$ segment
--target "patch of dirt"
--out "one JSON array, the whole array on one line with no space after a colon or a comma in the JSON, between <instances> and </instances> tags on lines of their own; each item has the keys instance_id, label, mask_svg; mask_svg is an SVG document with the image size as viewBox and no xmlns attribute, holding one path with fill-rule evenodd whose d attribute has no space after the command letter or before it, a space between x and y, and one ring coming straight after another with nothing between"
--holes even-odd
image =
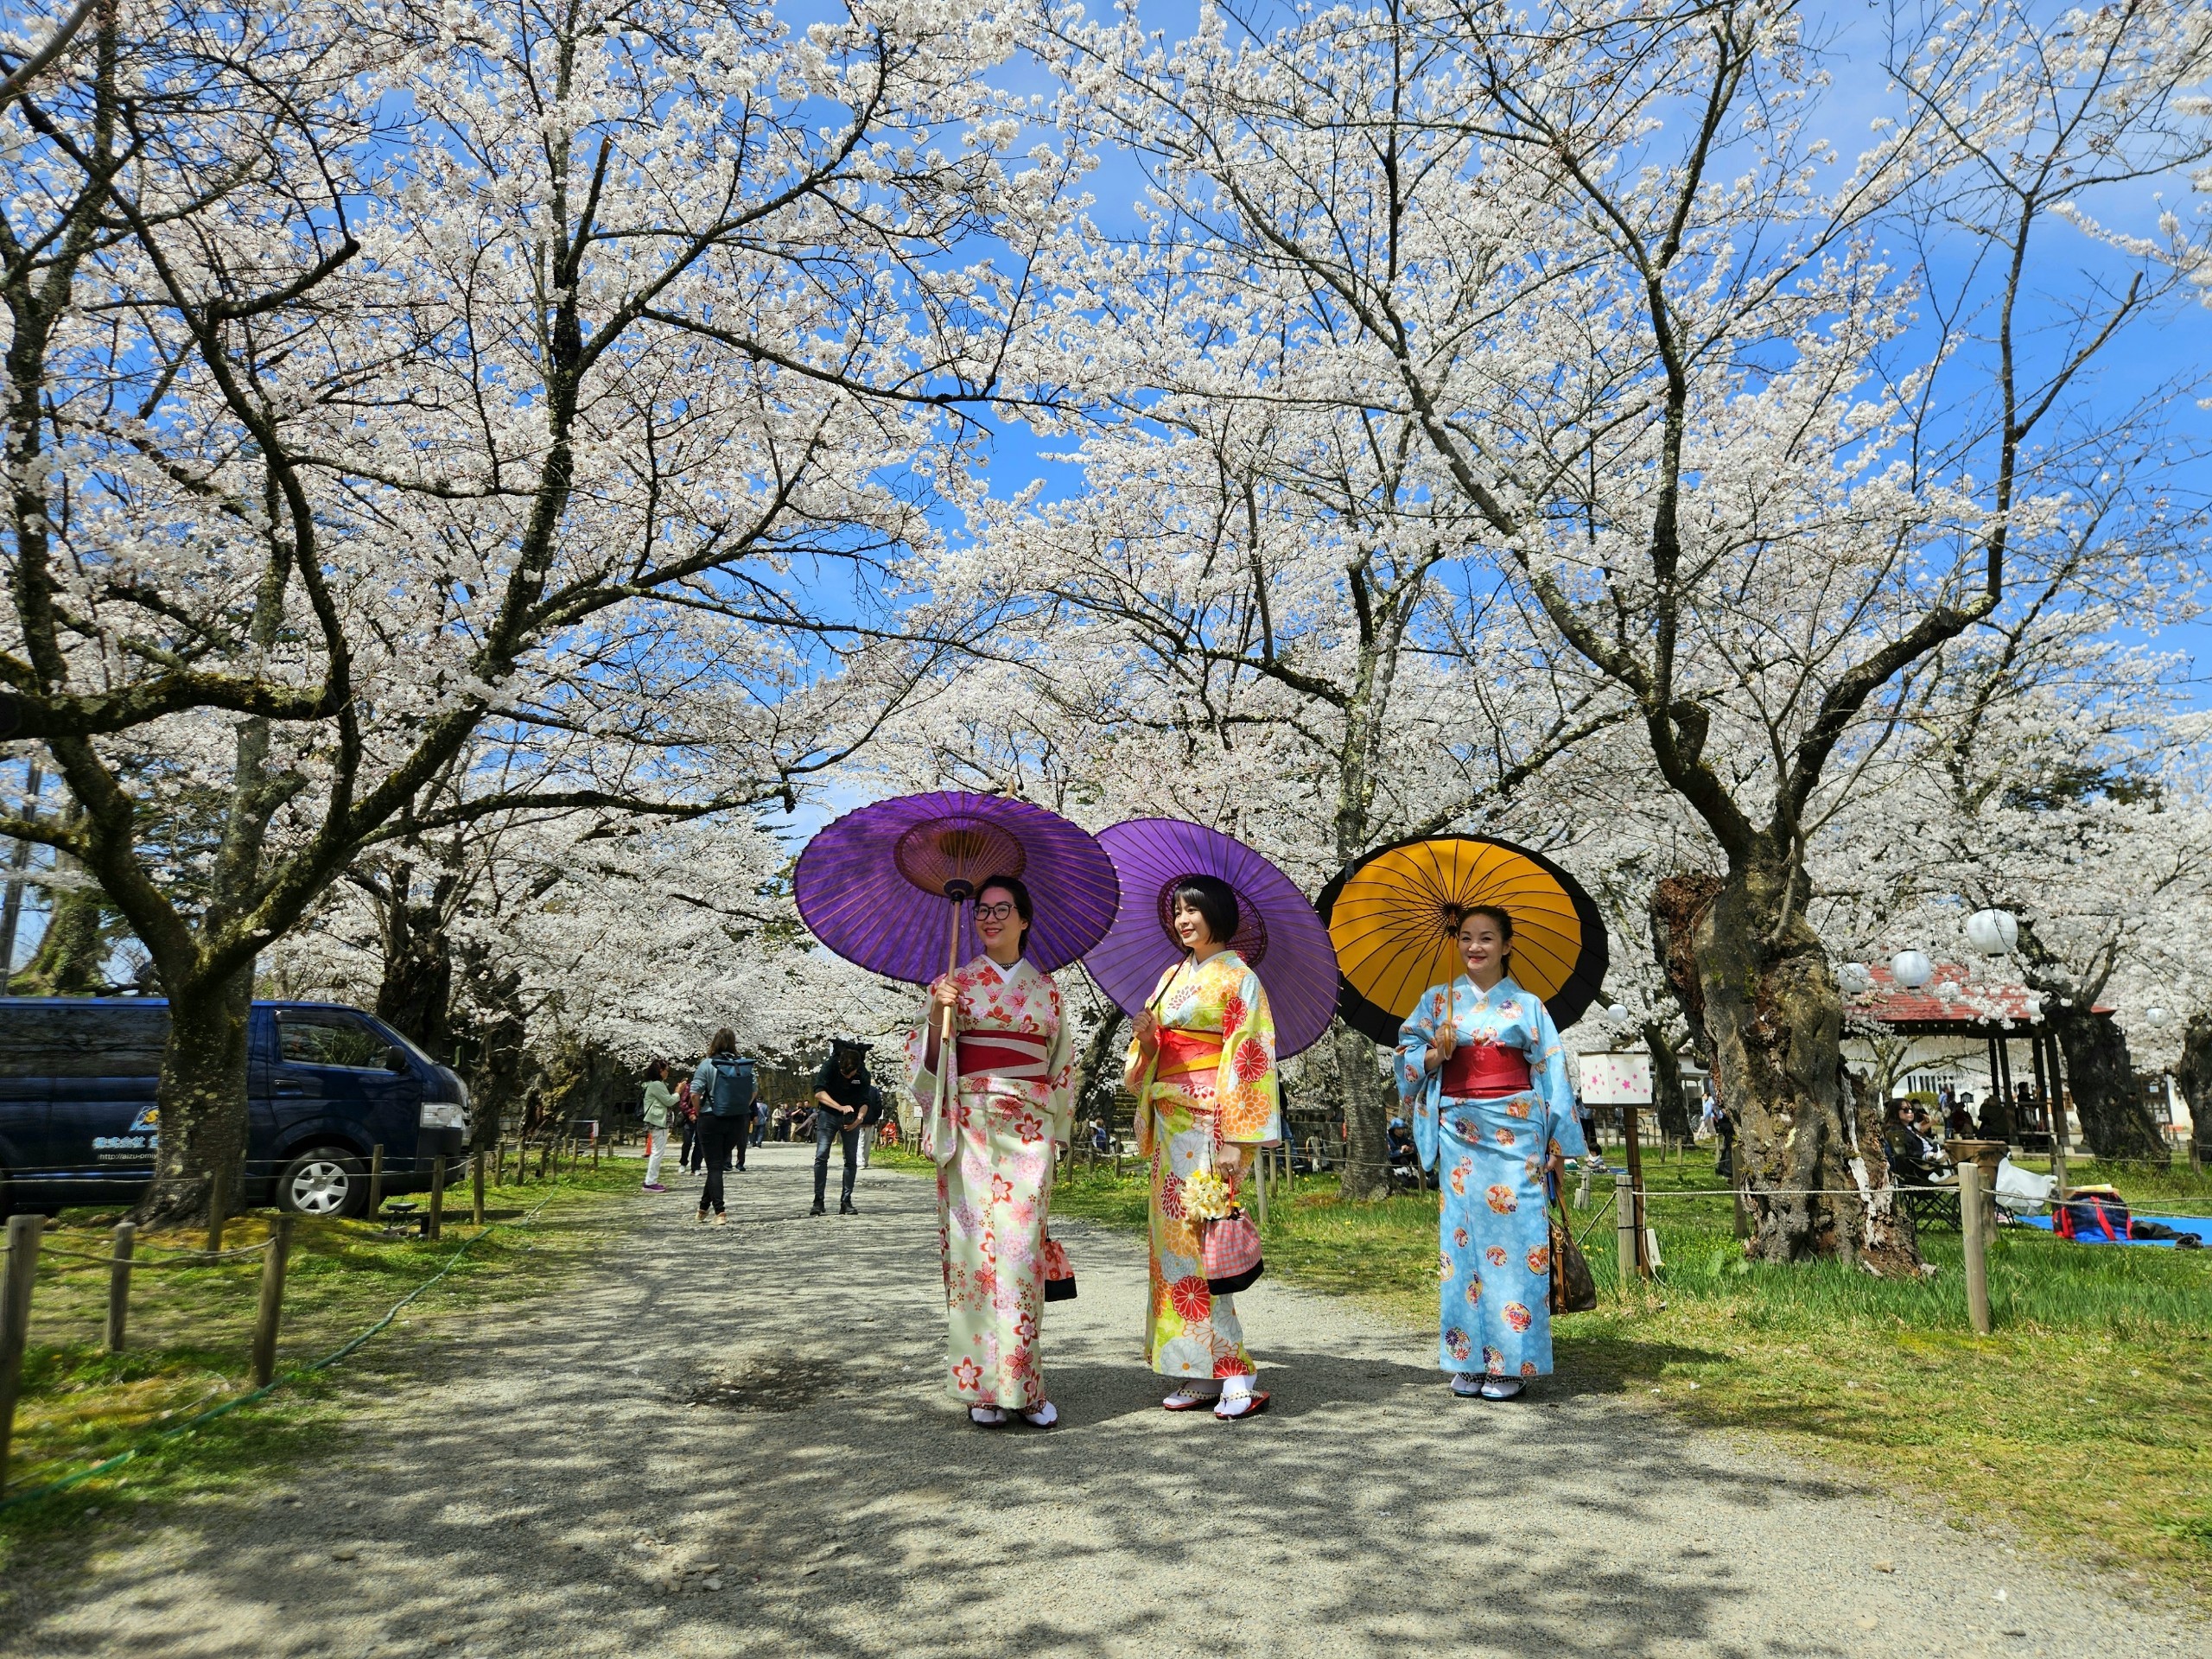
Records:
<instances>
[{"instance_id":1,"label":"patch of dirt","mask_svg":"<svg viewBox=\"0 0 2212 1659\"><path fill-rule=\"evenodd\" d=\"M785 1356L751 1362L738 1370L713 1373L677 1392L674 1397L681 1403L738 1410L785 1413L804 1410L839 1389L842 1368L833 1361Z\"/></svg>"}]
</instances>

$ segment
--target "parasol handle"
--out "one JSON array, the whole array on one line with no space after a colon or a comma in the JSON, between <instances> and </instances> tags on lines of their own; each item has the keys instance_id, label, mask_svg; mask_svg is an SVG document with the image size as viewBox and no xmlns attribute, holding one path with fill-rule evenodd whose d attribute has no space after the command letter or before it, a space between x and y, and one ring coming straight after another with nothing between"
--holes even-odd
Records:
<instances>
[{"instance_id":1,"label":"parasol handle","mask_svg":"<svg viewBox=\"0 0 2212 1659\"><path fill-rule=\"evenodd\" d=\"M954 1041L955 1008L948 1007L942 1011L935 1099L932 1103L930 1151L938 1162L947 1161L950 1149L950 1097L954 1084L952 1075L957 1063ZM950 894L946 974L950 975L957 969L958 931L961 899L956 894Z\"/></svg>"}]
</instances>

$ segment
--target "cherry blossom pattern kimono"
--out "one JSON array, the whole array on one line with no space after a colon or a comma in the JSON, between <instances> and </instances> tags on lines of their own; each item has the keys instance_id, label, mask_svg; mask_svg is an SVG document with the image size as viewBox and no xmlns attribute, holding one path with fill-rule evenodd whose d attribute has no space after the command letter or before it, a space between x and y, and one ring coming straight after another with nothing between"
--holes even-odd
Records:
<instances>
[{"instance_id":1,"label":"cherry blossom pattern kimono","mask_svg":"<svg viewBox=\"0 0 2212 1659\"><path fill-rule=\"evenodd\" d=\"M1550 1256L1544 1169L1551 1153L1586 1156L1562 1044L1542 1001L1507 977L1485 994L1464 974L1446 986L1430 987L1402 1025L1394 1068L1423 1166L1440 1173L1444 1194L1440 1216L1440 1363L1443 1370L1525 1377L1548 1374L1554 1369L1548 1313ZM1424 1071L1425 1050L1448 1022L1463 1048L1459 1065ZM1525 1064L1526 1084L1495 1091L1478 1079L1515 1076ZM1447 1093L1447 1073L1469 1093Z\"/></svg>"},{"instance_id":2,"label":"cherry blossom pattern kimono","mask_svg":"<svg viewBox=\"0 0 2212 1659\"><path fill-rule=\"evenodd\" d=\"M938 1179L940 1240L948 1316L947 1361L952 1393L968 1405L1033 1411L1046 1402L1038 1344L1045 1281L1044 1243L1056 1143L1068 1141L1073 1118L1072 1045L1056 983L1024 959L1007 967L980 956L957 970L956 1087ZM927 1119L936 1098L938 1077L927 1062L926 1027L908 1039L914 1093Z\"/></svg>"},{"instance_id":3,"label":"cherry blossom pattern kimono","mask_svg":"<svg viewBox=\"0 0 2212 1659\"><path fill-rule=\"evenodd\" d=\"M1163 974L1149 1001L1162 1027L1160 1047L1139 1096L1135 1116L1137 1153L1150 1157L1150 1303L1145 1348L1154 1370L1170 1376L1205 1378L1255 1374L1231 1297L1209 1292L1201 1257L1201 1229L1185 1215L1181 1192L1188 1176L1211 1159L1217 1144L1269 1145L1281 1140L1281 1126L1274 1033L1266 995L1256 976L1235 951L1225 950L1194 966L1187 958Z\"/></svg>"}]
</instances>

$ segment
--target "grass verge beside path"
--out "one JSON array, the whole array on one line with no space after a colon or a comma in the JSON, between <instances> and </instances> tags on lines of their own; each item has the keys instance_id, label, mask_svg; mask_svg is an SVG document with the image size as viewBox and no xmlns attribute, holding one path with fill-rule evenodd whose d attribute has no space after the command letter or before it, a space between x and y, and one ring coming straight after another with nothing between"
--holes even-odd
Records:
<instances>
[{"instance_id":1,"label":"grass verge beside path","mask_svg":"<svg viewBox=\"0 0 2212 1659\"><path fill-rule=\"evenodd\" d=\"M134 1271L125 1352L104 1352L108 1270L58 1256L60 1250L106 1256L118 1209L67 1210L45 1236L7 1479L10 1494L24 1491L116 1455L168 1426L247 1391L260 1255L204 1266ZM0 1583L27 1559L97 1518L238 1489L278 1477L316 1450L327 1432L346 1416L346 1363L304 1375L253 1405L156 1444L113 1471L52 1496L0 1510ZM617 1160L550 1181L486 1190L486 1223L515 1222L549 1195L551 1200L528 1226L494 1225L376 1342L396 1343L488 1306L519 1300L583 1270L626 1213L615 1195L636 1191L636 1161ZM341 1346L447 1266L474 1232L466 1183L449 1188L445 1236L434 1243L413 1236L387 1238L377 1223L302 1218L294 1230L276 1362L280 1378ZM142 1263L204 1244L204 1234L142 1234L137 1255ZM273 1211L236 1217L226 1229L226 1248L257 1243L268 1236Z\"/></svg>"},{"instance_id":2,"label":"grass verge beside path","mask_svg":"<svg viewBox=\"0 0 2212 1659\"><path fill-rule=\"evenodd\" d=\"M1998 1523L2137 1580L2155 1581L2212 1600L2212 1252L2073 1245L2024 1226L2000 1228L1987 1260L1996 1333L1977 1338L1967 1322L1960 1235L1932 1231L1921 1242L1935 1273L1919 1282L1892 1282L1832 1263L1769 1266L1744 1261L1729 1199L1662 1196L1716 1186L1709 1153L1646 1164L1649 1214L1666 1265L1658 1285L1619 1294L1607 1177L1597 1178L1591 1211L1571 1212L1602 1290L1599 1311L1560 1318L1554 1330L1563 1379L1580 1388L1643 1395L1704 1427L1755 1430L1780 1438L1795 1452L1943 1498L1956 1527ZM1300 1285L1358 1298L1421 1327L1435 1321L1436 1197L1411 1195L1367 1206L1340 1204L1325 1176L1277 1189L1264 1242L1269 1269ZM1055 1185L1053 1211L1135 1229L1145 1224L1145 1181L1132 1162L1122 1176L1077 1167ZM2158 1198L2212 1200L2212 1181L2200 1172L2104 1168L2077 1160L2069 1172L2075 1185L2108 1179L2140 1210L2156 1211Z\"/></svg>"}]
</instances>

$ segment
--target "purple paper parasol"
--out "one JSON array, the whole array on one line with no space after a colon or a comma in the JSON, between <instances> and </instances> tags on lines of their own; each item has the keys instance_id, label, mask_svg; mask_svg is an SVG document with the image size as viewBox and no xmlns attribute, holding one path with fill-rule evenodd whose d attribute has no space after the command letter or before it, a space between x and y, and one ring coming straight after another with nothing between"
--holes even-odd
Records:
<instances>
[{"instance_id":1,"label":"purple paper parasol","mask_svg":"<svg viewBox=\"0 0 2212 1659\"><path fill-rule=\"evenodd\" d=\"M1226 882L1236 894L1241 924L1230 944L1256 972L1268 995L1275 1026L1278 1058L1286 1058L1311 1046L1326 1031L1336 1006L1338 969L1327 933L1309 900L1290 878L1260 855L1229 836L1183 820L1149 817L1116 824L1098 836L1120 878L1121 906L1111 928L1084 960L1092 976L1121 1008L1132 1014L1145 1005L1163 972L1184 953L1172 927L1169 893L1177 881L1189 874L1211 874Z\"/></svg>"},{"instance_id":2,"label":"purple paper parasol","mask_svg":"<svg viewBox=\"0 0 2212 1659\"><path fill-rule=\"evenodd\" d=\"M971 900L975 887L992 875L1015 875L1030 889L1036 912L1025 953L1033 967L1048 973L1080 958L1103 936L1115 917L1119 891L1112 862L1093 836L1062 817L1024 801L962 791L937 791L880 801L844 815L817 834L798 858L794 876L795 901L807 926L832 952L863 968L899 980L925 984L947 969L950 900ZM969 903L960 904L955 961L965 962L981 952Z\"/></svg>"}]
</instances>

